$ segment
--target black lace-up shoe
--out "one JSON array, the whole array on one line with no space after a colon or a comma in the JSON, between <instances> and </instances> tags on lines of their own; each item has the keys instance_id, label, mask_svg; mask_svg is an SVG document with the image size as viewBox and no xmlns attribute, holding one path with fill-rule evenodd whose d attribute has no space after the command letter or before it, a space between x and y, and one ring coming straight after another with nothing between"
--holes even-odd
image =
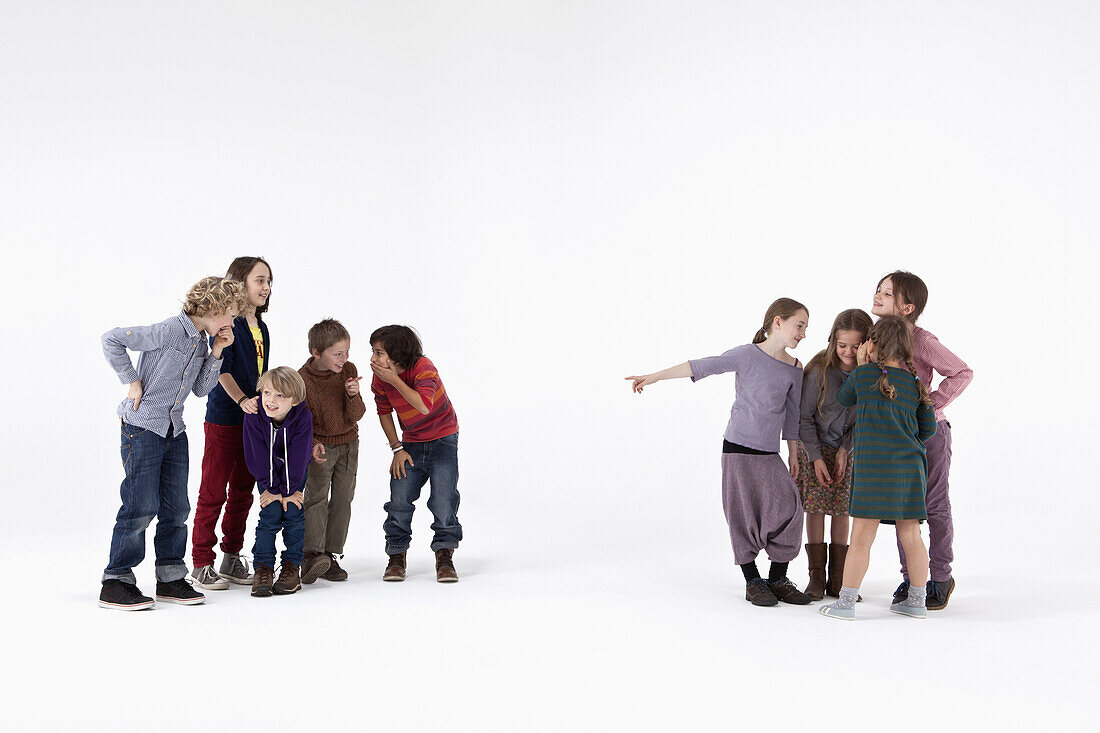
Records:
<instances>
[{"instance_id":1,"label":"black lace-up shoe","mask_svg":"<svg viewBox=\"0 0 1100 733\"><path fill-rule=\"evenodd\" d=\"M193 605L205 603L205 597L202 593L196 591L185 579L181 578L170 582L157 582L156 597L159 601L184 605Z\"/></svg>"},{"instance_id":2,"label":"black lace-up shoe","mask_svg":"<svg viewBox=\"0 0 1100 733\"><path fill-rule=\"evenodd\" d=\"M756 606L777 606L778 600L766 581L761 578L755 578L747 583L745 598Z\"/></svg>"},{"instance_id":3,"label":"black lace-up shoe","mask_svg":"<svg viewBox=\"0 0 1100 733\"><path fill-rule=\"evenodd\" d=\"M102 608L131 611L151 608L154 604L154 600L141 594L136 585L115 579L104 580L98 604Z\"/></svg>"}]
</instances>

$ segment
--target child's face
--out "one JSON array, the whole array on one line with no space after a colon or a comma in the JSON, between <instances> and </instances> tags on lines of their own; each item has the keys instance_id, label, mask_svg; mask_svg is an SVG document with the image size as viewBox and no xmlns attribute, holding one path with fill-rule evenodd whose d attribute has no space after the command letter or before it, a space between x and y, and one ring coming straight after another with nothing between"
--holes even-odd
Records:
<instances>
[{"instance_id":1,"label":"child's face","mask_svg":"<svg viewBox=\"0 0 1100 733\"><path fill-rule=\"evenodd\" d=\"M318 369L336 372L338 373L342 371L349 358L350 348L350 340L341 340L332 345L323 352L319 354L314 349L313 354L316 360L315 365Z\"/></svg>"},{"instance_id":2,"label":"child's face","mask_svg":"<svg viewBox=\"0 0 1100 733\"><path fill-rule=\"evenodd\" d=\"M261 401L266 414L274 421L281 422L285 419L292 407L296 404L291 397L287 397L280 392L274 389L270 385L266 385L261 392Z\"/></svg>"},{"instance_id":3,"label":"child's face","mask_svg":"<svg viewBox=\"0 0 1100 733\"><path fill-rule=\"evenodd\" d=\"M856 366L856 355L859 347L863 341L862 335L859 331L853 330L839 330L836 336L836 352L839 359L845 368L850 370Z\"/></svg>"},{"instance_id":4,"label":"child's face","mask_svg":"<svg viewBox=\"0 0 1100 733\"><path fill-rule=\"evenodd\" d=\"M902 303L894 293L894 287L891 278L887 277L878 286L873 297L872 314L876 316L893 316L906 317L912 312L913 308L912 304Z\"/></svg>"},{"instance_id":5,"label":"child's face","mask_svg":"<svg viewBox=\"0 0 1100 733\"><path fill-rule=\"evenodd\" d=\"M208 314L199 319L199 324L201 328L206 334L211 336L215 335L225 327L232 327L233 322L239 313L235 310L231 310L223 314Z\"/></svg>"},{"instance_id":6,"label":"child's face","mask_svg":"<svg viewBox=\"0 0 1100 733\"><path fill-rule=\"evenodd\" d=\"M270 270L263 262L257 262L245 279L246 292L249 302L253 308L259 308L265 305L270 294L272 277Z\"/></svg>"},{"instance_id":7,"label":"child's face","mask_svg":"<svg viewBox=\"0 0 1100 733\"><path fill-rule=\"evenodd\" d=\"M401 372L401 368L397 364L393 362L383 346L382 342L371 343L372 349L371 363L377 366L387 368L392 367Z\"/></svg>"},{"instance_id":8,"label":"child's face","mask_svg":"<svg viewBox=\"0 0 1100 733\"><path fill-rule=\"evenodd\" d=\"M808 324L808 312L800 310L787 319L780 319L778 327L773 326L770 337L777 337L785 348L796 348L799 342L805 337Z\"/></svg>"}]
</instances>

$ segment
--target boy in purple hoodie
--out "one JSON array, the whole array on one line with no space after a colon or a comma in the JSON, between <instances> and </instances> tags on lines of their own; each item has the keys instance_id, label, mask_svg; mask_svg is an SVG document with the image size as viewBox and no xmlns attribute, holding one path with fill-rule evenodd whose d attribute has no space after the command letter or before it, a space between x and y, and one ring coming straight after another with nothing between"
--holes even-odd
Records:
<instances>
[{"instance_id":1,"label":"boy in purple hoodie","mask_svg":"<svg viewBox=\"0 0 1100 733\"><path fill-rule=\"evenodd\" d=\"M305 523L302 507L304 485L313 447L313 418L305 403L306 389L304 381L297 371L286 366L273 369L263 374L257 384L260 408L257 414L244 414L243 437L245 461L258 486L261 506L253 551L255 573L251 595L259 597L292 594L301 588L300 569L303 558ZM285 547L279 578L274 581L275 538L281 528Z\"/></svg>"}]
</instances>

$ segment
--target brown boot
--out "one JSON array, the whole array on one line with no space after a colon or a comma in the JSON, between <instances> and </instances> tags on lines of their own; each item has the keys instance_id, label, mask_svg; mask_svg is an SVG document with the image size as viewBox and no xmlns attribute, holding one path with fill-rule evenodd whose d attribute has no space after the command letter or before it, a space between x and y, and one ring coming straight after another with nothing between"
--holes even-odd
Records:
<instances>
[{"instance_id":1,"label":"brown boot","mask_svg":"<svg viewBox=\"0 0 1100 733\"><path fill-rule=\"evenodd\" d=\"M437 582L445 583L456 582L459 580L452 561L453 549L441 549L436 552L436 570Z\"/></svg>"},{"instance_id":2,"label":"brown boot","mask_svg":"<svg viewBox=\"0 0 1100 733\"><path fill-rule=\"evenodd\" d=\"M300 576L300 566L292 563L283 563L281 569L278 580L274 584L272 591L275 595L288 595L294 593L301 589Z\"/></svg>"},{"instance_id":3,"label":"brown boot","mask_svg":"<svg viewBox=\"0 0 1100 733\"><path fill-rule=\"evenodd\" d=\"M383 580L397 582L405 580L406 574L406 552L389 555L388 564L384 573Z\"/></svg>"},{"instance_id":4,"label":"brown boot","mask_svg":"<svg viewBox=\"0 0 1100 733\"><path fill-rule=\"evenodd\" d=\"M254 575L251 595L257 597L268 597L272 595L272 588L274 581L274 569L266 566L258 565L254 568Z\"/></svg>"},{"instance_id":5,"label":"brown boot","mask_svg":"<svg viewBox=\"0 0 1100 733\"><path fill-rule=\"evenodd\" d=\"M825 594L834 598L839 598L840 591L843 584L843 576L844 566L848 545L842 545L835 543L829 543L828 572L828 576L825 588Z\"/></svg>"},{"instance_id":6,"label":"brown boot","mask_svg":"<svg viewBox=\"0 0 1100 733\"><path fill-rule=\"evenodd\" d=\"M340 582L345 581L349 578L347 571L340 566L337 561L336 555L330 553L329 556L331 560L329 569L320 577L331 582Z\"/></svg>"},{"instance_id":7,"label":"brown boot","mask_svg":"<svg viewBox=\"0 0 1100 733\"><path fill-rule=\"evenodd\" d=\"M318 578L323 577L330 567L331 559L328 553L306 552L302 569L301 583L305 584L313 584Z\"/></svg>"},{"instance_id":8,"label":"brown boot","mask_svg":"<svg viewBox=\"0 0 1100 733\"><path fill-rule=\"evenodd\" d=\"M808 559L809 573L809 583L804 591L815 602L823 599L826 587L826 570L827 548L825 543L805 544Z\"/></svg>"}]
</instances>

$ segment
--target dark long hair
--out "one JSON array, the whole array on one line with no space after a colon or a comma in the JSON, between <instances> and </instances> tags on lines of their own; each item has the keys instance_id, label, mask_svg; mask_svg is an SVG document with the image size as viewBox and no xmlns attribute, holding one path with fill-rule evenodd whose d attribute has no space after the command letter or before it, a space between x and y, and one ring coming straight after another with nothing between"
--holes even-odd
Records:
<instances>
[{"instance_id":1,"label":"dark long hair","mask_svg":"<svg viewBox=\"0 0 1100 733\"><path fill-rule=\"evenodd\" d=\"M928 298L928 288L921 278L909 271L897 270L882 277L875 288L879 287L886 278L891 279L895 304L909 304L913 306L913 310L905 319L914 324L926 306Z\"/></svg>"},{"instance_id":2,"label":"dark long hair","mask_svg":"<svg viewBox=\"0 0 1100 733\"><path fill-rule=\"evenodd\" d=\"M896 389L889 381L885 361L897 361L904 364L907 369L917 381L920 400L924 405L931 407L932 403L927 386L917 378L913 360L913 341L912 332L905 318L895 316L883 316L872 328L868 338L875 344L875 359L882 373L876 385L883 395L892 400L896 397Z\"/></svg>"},{"instance_id":3,"label":"dark long hair","mask_svg":"<svg viewBox=\"0 0 1100 733\"><path fill-rule=\"evenodd\" d=\"M269 263L261 257L255 256L244 256L235 258L227 270L226 277L233 279L245 284L248 276L256 264L262 264L267 267L273 282L273 274ZM262 320L262 314L268 310L270 303L270 294L268 298L262 306L256 308L256 317Z\"/></svg>"}]
</instances>

